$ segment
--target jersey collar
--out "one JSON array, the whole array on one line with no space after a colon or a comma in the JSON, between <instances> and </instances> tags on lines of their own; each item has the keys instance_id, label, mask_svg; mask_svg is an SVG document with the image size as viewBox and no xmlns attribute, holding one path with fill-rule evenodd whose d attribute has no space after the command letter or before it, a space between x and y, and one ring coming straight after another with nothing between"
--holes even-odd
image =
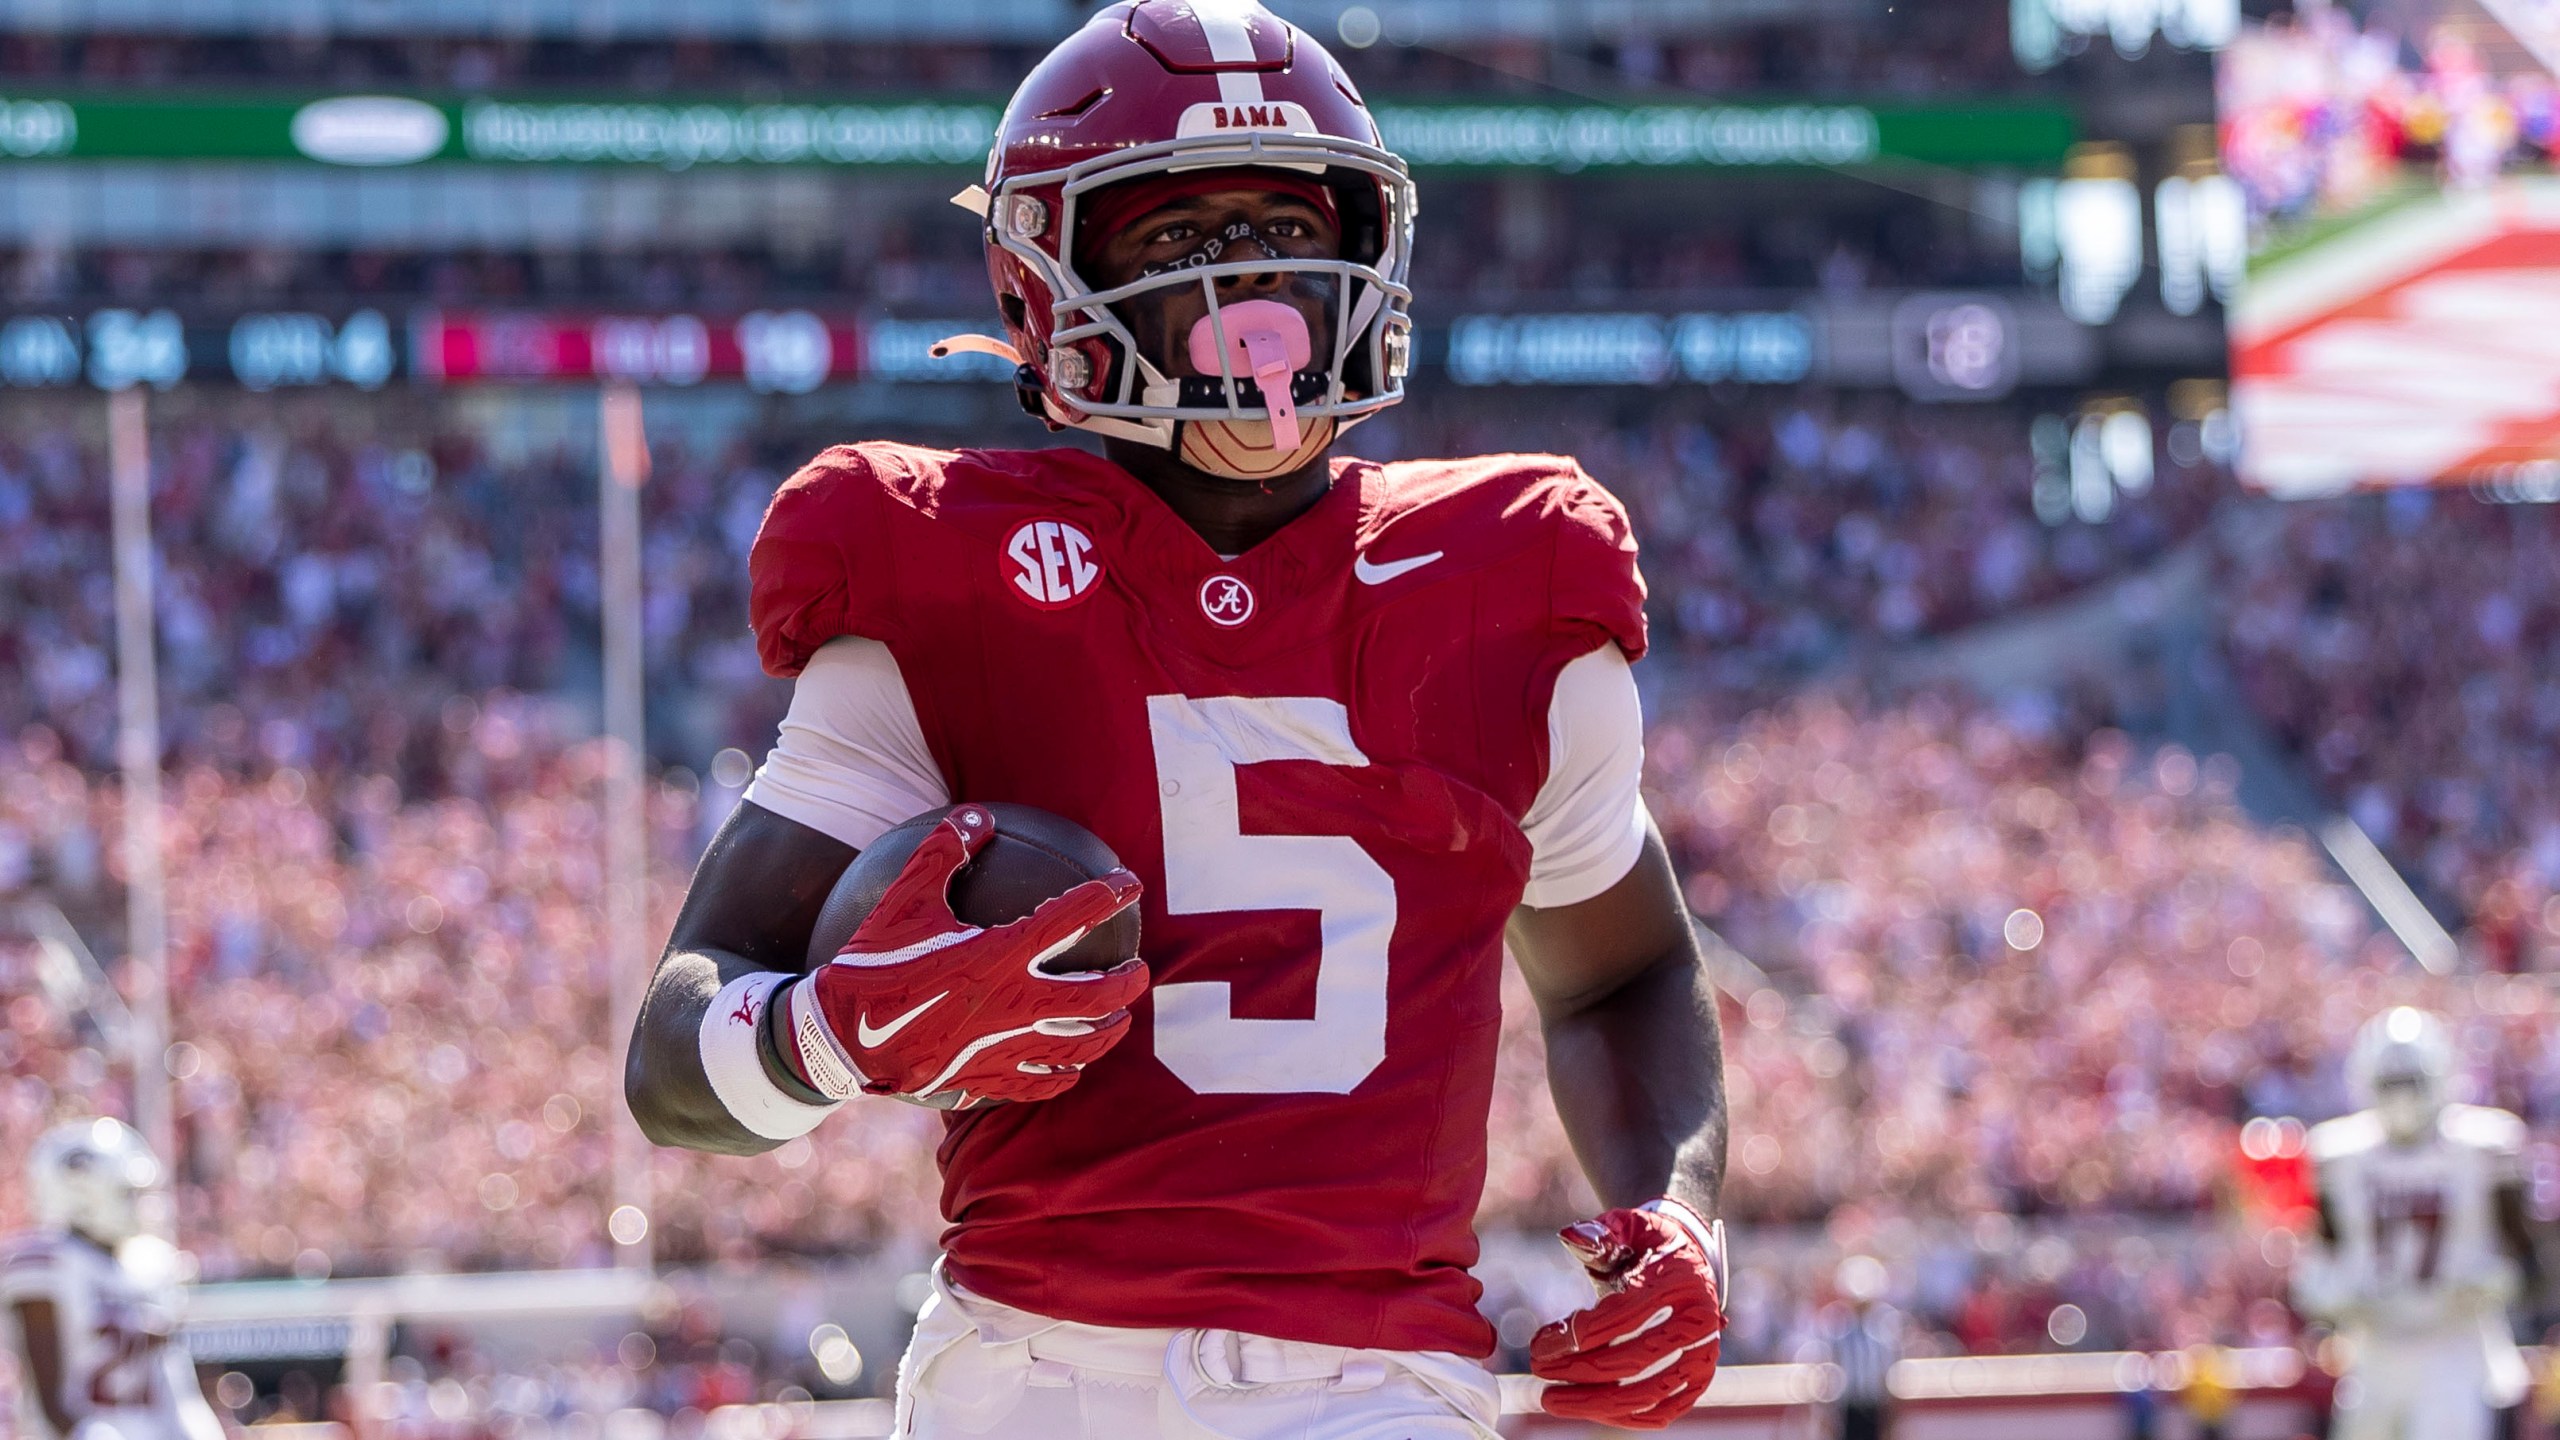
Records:
<instances>
[{"instance_id":1,"label":"jersey collar","mask_svg":"<svg viewBox=\"0 0 2560 1440\"><path fill-rule=\"evenodd\" d=\"M1141 593L1164 604L1157 623L1208 658L1234 665L1303 642L1340 619L1356 542L1375 503L1373 462L1338 456L1330 461L1332 483L1321 498L1266 539L1233 558L1223 558L1155 492L1122 467L1097 456L1102 483L1119 501L1129 553L1114 558L1135 577L1144 577ZM1253 596L1251 617L1229 627L1211 622L1198 592L1222 575L1241 582Z\"/></svg>"}]
</instances>

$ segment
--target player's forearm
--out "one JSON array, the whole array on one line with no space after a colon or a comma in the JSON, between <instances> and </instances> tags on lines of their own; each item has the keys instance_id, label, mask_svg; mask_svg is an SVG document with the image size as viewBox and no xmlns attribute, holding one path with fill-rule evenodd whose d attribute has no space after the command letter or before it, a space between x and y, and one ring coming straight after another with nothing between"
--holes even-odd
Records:
<instances>
[{"instance_id":1,"label":"player's forearm","mask_svg":"<svg viewBox=\"0 0 2560 1440\"><path fill-rule=\"evenodd\" d=\"M719 994L730 981L758 972L759 967L732 953L696 949L670 951L662 962L644 1002L626 1062L626 1098L643 1134L655 1144L724 1154L751 1155L771 1150L781 1142L751 1132L722 1102L708 1078L701 1057L701 1033Z\"/></svg>"},{"instance_id":2,"label":"player's forearm","mask_svg":"<svg viewBox=\"0 0 2560 1440\"><path fill-rule=\"evenodd\" d=\"M644 1134L656 1144L727 1154L761 1154L782 1142L749 1126L720 1095L705 1071L705 1024L736 1009L741 1001L730 986L751 977L803 973L811 928L827 893L854 856L853 848L750 803L740 804L705 851L636 1023L626 1066L626 1098ZM793 1087L766 1064L758 1066L787 1096Z\"/></svg>"},{"instance_id":3,"label":"player's forearm","mask_svg":"<svg viewBox=\"0 0 2560 1440\"><path fill-rule=\"evenodd\" d=\"M1617 1208L1668 1194L1709 1217L1718 1215L1728 1128L1722 1075L1720 1027L1712 983L1694 939L1685 935L1674 948L1618 988L1570 1012L1548 1014L1544 1023L1550 1085L1564 1128L1603 1203Z\"/></svg>"},{"instance_id":4,"label":"player's forearm","mask_svg":"<svg viewBox=\"0 0 2560 1440\"><path fill-rule=\"evenodd\" d=\"M2550 1289L2551 1274L2543 1249L2547 1236L2544 1228L2534 1217L2522 1184L2501 1185L2494 1195L2495 1219L2505 1247L2517 1268L2521 1294L2528 1308L2537 1313L2554 1303Z\"/></svg>"},{"instance_id":5,"label":"player's forearm","mask_svg":"<svg viewBox=\"0 0 2560 1440\"><path fill-rule=\"evenodd\" d=\"M13 1308L26 1363L26 1379L43 1415L57 1436L68 1437L78 1422L65 1393L55 1306L48 1299L20 1300Z\"/></svg>"}]
</instances>

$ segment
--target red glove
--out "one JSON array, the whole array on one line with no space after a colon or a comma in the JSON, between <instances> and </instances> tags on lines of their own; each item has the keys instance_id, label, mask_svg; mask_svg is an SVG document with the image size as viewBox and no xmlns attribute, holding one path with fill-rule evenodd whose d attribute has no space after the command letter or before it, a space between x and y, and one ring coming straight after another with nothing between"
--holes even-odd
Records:
<instances>
[{"instance_id":1,"label":"red glove","mask_svg":"<svg viewBox=\"0 0 2560 1440\"><path fill-rule=\"evenodd\" d=\"M922 842L837 958L789 987L789 1041L780 1047L806 1084L833 1099L859 1091L968 1107L991 1100L1033 1101L1056 1097L1126 1034L1130 1006L1146 989L1149 973L1138 958L1101 972L1051 974L1038 967L1139 898L1141 882L1124 868L1077 885L1019 921L988 929L957 920L947 900L950 878L996 833L993 818L983 807L960 804Z\"/></svg>"},{"instance_id":2,"label":"red glove","mask_svg":"<svg viewBox=\"0 0 2560 1440\"><path fill-rule=\"evenodd\" d=\"M1548 1414L1633 1429L1660 1429L1687 1412L1701 1397L1716 1371L1720 1348L1724 1262L1722 1226L1709 1224L1683 1203L1663 1198L1636 1209L1619 1209L1562 1230L1563 1243L1581 1260L1602 1294L1595 1304L1537 1331L1531 1346L1532 1374L1551 1383L1541 1399Z\"/></svg>"}]
</instances>

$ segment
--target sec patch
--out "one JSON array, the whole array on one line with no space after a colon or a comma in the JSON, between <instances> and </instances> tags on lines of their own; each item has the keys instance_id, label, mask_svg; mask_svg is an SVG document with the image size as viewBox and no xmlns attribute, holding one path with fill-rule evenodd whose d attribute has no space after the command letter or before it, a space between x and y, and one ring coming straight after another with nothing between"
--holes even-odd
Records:
<instances>
[{"instance_id":1,"label":"sec patch","mask_svg":"<svg viewBox=\"0 0 2560 1440\"><path fill-rule=\"evenodd\" d=\"M1085 598L1102 576L1102 566L1093 558L1094 542L1080 527L1062 520L1042 519L1026 522L1015 530L1005 546L1001 570L1012 589L1034 607L1046 610L1067 607Z\"/></svg>"}]
</instances>

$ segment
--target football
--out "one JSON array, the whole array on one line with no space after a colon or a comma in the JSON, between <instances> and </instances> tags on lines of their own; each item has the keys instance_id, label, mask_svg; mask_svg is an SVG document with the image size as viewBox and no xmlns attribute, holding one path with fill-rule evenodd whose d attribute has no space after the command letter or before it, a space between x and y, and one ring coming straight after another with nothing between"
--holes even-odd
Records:
<instances>
[{"instance_id":1,"label":"football","mask_svg":"<svg viewBox=\"0 0 2560 1440\"><path fill-rule=\"evenodd\" d=\"M995 817L996 835L954 876L948 897L955 915L966 923L990 928L1029 916L1043 901L1122 865L1110 847L1090 830L1053 813L1017 803L980 802ZM834 885L813 927L807 954L812 968L836 957L926 836L947 812L938 808L899 823L863 850ZM1139 906L1131 905L1041 967L1054 974L1106 970L1138 954L1140 932Z\"/></svg>"}]
</instances>

